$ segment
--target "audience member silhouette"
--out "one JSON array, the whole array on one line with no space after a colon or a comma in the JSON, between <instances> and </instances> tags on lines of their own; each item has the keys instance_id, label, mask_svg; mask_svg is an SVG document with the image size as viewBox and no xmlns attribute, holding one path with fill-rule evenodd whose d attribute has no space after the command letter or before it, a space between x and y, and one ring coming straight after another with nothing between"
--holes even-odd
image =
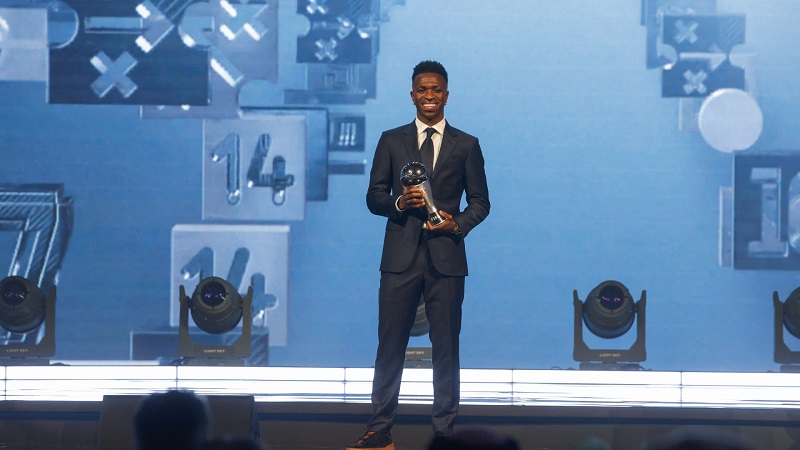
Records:
<instances>
[{"instance_id":1,"label":"audience member silhouette","mask_svg":"<svg viewBox=\"0 0 800 450\"><path fill-rule=\"evenodd\" d=\"M428 450L519 450L519 446L515 439L500 432L492 428L484 426L470 426L458 428L451 436L437 436L429 443Z\"/></svg>"},{"instance_id":2,"label":"audience member silhouette","mask_svg":"<svg viewBox=\"0 0 800 450\"><path fill-rule=\"evenodd\" d=\"M140 405L134 417L134 432L137 450L200 450L208 437L210 418L210 412L205 398L197 395L190 391L171 390L163 393L154 393L148 396Z\"/></svg>"}]
</instances>

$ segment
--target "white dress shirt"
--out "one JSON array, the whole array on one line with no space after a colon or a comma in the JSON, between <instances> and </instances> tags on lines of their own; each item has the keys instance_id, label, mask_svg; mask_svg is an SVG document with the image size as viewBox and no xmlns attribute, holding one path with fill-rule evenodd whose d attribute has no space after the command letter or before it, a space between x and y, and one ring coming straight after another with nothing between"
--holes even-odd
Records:
<instances>
[{"instance_id":1,"label":"white dress shirt","mask_svg":"<svg viewBox=\"0 0 800 450\"><path fill-rule=\"evenodd\" d=\"M446 120L443 119L431 127L437 131L431 137L434 149L433 162L434 167L430 169L434 171L442 144L443 134L446 124ZM418 133L418 144L417 148L419 149L427 136L425 130L431 126L423 123L419 118L415 118L415 123Z\"/></svg>"}]
</instances>

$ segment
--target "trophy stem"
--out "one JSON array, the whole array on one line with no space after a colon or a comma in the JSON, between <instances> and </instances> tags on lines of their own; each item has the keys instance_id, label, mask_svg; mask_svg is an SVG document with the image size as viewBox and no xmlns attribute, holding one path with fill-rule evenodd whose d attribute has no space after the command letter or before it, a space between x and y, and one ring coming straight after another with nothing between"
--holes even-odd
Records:
<instances>
[{"instance_id":1,"label":"trophy stem","mask_svg":"<svg viewBox=\"0 0 800 450\"><path fill-rule=\"evenodd\" d=\"M440 224L444 222L445 219L439 214L438 210L436 210L432 212L429 211L429 220L431 224L435 226Z\"/></svg>"}]
</instances>

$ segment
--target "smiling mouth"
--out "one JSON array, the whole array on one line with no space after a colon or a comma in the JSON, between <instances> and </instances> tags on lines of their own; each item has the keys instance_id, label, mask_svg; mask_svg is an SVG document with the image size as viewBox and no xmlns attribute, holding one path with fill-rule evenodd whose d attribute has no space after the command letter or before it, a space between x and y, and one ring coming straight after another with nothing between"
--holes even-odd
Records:
<instances>
[{"instance_id":1,"label":"smiling mouth","mask_svg":"<svg viewBox=\"0 0 800 450\"><path fill-rule=\"evenodd\" d=\"M423 103L422 105L424 109L435 109L437 105L436 103Z\"/></svg>"}]
</instances>

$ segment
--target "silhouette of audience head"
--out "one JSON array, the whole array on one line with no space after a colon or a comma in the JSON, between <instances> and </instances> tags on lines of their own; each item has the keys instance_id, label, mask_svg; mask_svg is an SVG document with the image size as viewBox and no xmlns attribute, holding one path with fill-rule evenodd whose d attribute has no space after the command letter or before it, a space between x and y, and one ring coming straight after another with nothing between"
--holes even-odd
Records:
<instances>
[{"instance_id":1,"label":"silhouette of audience head","mask_svg":"<svg viewBox=\"0 0 800 450\"><path fill-rule=\"evenodd\" d=\"M190 391L171 390L163 393L154 393L148 396L140 405L134 417L134 431L137 450L200 450L208 437L210 414L206 400Z\"/></svg>"},{"instance_id":2,"label":"silhouette of audience head","mask_svg":"<svg viewBox=\"0 0 800 450\"><path fill-rule=\"evenodd\" d=\"M756 450L757 447L752 443L740 435L719 429L707 427L693 427L679 428L659 437L647 446L647 450Z\"/></svg>"},{"instance_id":3,"label":"silhouette of audience head","mask_svg":"<svg viewBox=\"0 0 800 450\"><path fill-rule=\"evenodd\" d=\"M428 446L428 450L519 450L519 446L516 440L489 427L481 426L471 426L457 429L451 436L438 436L433 439Z\"/></svg>"}]
</instances>

